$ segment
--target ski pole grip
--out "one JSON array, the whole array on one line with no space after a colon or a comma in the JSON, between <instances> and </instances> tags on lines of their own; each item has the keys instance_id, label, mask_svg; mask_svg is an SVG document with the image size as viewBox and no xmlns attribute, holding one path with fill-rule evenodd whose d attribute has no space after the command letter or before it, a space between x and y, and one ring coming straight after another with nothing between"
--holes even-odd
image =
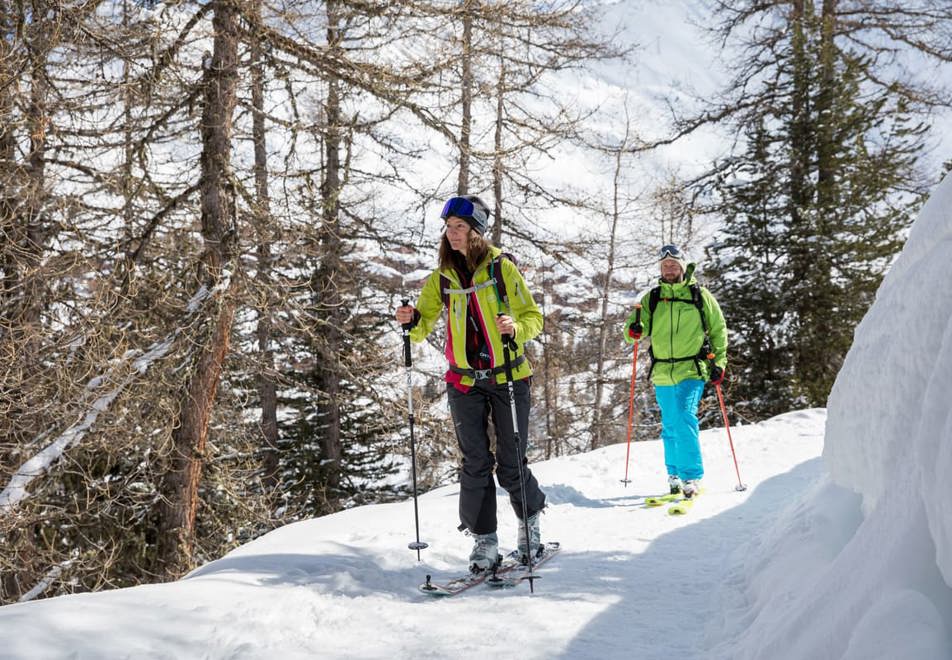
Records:
<instances>
[{"instance_id":1,"label":"ski pole grip","mask_svg":"<svg viewBox=\"0 0 952 660\"><path fill-rule=\"evenodd\" d=\"M410 330L413 322L410 322L402 324L402 328L405 330ZM408 299L403 298L401 303L403 308L409 306L409 299Z\"/></svg>"},{"instance_id":2,"label":"ski pole grip","mask_svg":"<svg viewBox=\"0 0 952 660\"><path fill-rule=\"evenodd\" d=\"M402 325L403 330L404 350L405 366L409 368L412 366L412 362L410 342L409 331L412 327L412 323L406 323ZM406 307L410 304L408 299L402 299L402 306Z\"/></svg>"},{"instance_id":3,"label":"ski pole grip","mask_svg":"<svg viewBox=\"0 0 952 660\"><path fill-rule=\"evenodd\" d=\"M635 303L635 324L641 324L641 319L642 307L640 303Z\"/></svg>"},{"instance_id":4,"label":"ski pole grip","mask_svg":"<svg viewBox=\"0 0 952 660\"><path fill-rule=\"evenodd\" d=\"M504 344L506 345L514 351L518 348L515 340L513 335L508 334L501 334L502 339ZM497 312L497 318L506 315L502 312Z\"/></svg>"}]
</instances>

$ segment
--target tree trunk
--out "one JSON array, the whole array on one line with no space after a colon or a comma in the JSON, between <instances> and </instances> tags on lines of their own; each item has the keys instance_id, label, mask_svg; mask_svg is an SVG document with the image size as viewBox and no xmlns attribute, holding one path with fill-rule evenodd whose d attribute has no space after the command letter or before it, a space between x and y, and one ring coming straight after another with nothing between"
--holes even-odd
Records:
<instances>
[{"instance_id":1,"label":"tree trunk","mask_svg":"<svg viewBox=\"0 0 952 660\"><path fill-rule=\"evenodd\" d=\"M819 90L817 97L815 113L819 121L817 147L817 204L821 211L821 220L824 209L832 209L835 205L835 182L836 156L834 106L836 91L836 50L834 42L836 19L836 0L823 0L821 20L820 47L820 67Z\"/></svg>"},{"instance_id":2,"label":"tree trunk","mask_svg":"<svg viewBox=\"0 0 952 660\"><path fill-rule=\"evenodd\" d=\"M4 415L17 423L7 425L0 439L0 446L12 448L11 454L0 454L0 473L19 462L15 450L24 438L35 437L44 426L44 421L28 403L35 384L30 382L43 359L40 353L43 342L42 314L47 304L46 278L42 269L43 255L52 236L51 224L46 217L48 198L46 171L47 136L49 124L47 62L58 27L59 15L43 0L30 3L7 4L0 8L0 166L0 235L2 239L2 281L0 285L0 338L4 355L14 357L6 366L9 376L3 384L8 388L3 408ZM15 571L3 572L0 593L5 598L27 592L41 572L42 553L37 549L36 526L25 521L7 532L8 549L17 558ZM25 159L18 161L18 144L26 141L16 131L25 124L28 149ZM18 97L18 83L24 71L30 72L28 95ZM26 107L22 121L18 121L18 107Z\"/></svg>"},{"instance_id":3,"label":"tree trunk","mask_svg":"<svg viewBox=\"0 0 952 660\"><path fill-rule=\"evenodd\" d=\"M617 150L613 183L613 206L611 230L608 239L607 271L601 293L601 311L600 316L598 350L595 375L595 390L591 436L591 449L595 449L603 445L603 421L602 401L604 394L604 367L608 330L608 307L615 261L615 244L620 212L619 187L622 173L623 155L627 146L630 124L628 124L623 142Z\"/></svg>"},{"instance_id":4,"label":"tree trunk","mask_svg":"<svg viewBox=\"0 0 952 660\"><path fill-rule=\"evenodd\" d=\"M318 382L322 395L320 408L324 422L322 440L322 471L325 491L332 500L336 499L336 492L341 480L343 450L341 436L341 353L342 349L341 328L342 244L340 226L341 162L341 104L339 80L331 76L328 81L325 109L326 131L324 144L325 160L321 189L322 202L321 263L316 279L316 292L318 296L318 306L325 314L323 340L320 348L321 362L318 368ZM342 37L340 30L340 3L336 0L329 0L326 4L328 26L327 35L329 50L339 49Z\"/></svg>"},{"instance_id":5,"label":"tree trunk","mask_svg":"<svg viewBox=\"0 0 952 660\"><path fill-rule=\"evenodd\" d=\"M465 0L463 12L463 37L461 67L461 124L459 140L459 166L457 194L462 195L467 194L469 190L470 168L470 146L472 123L472 97L474 82L473 78L472 63L473 46L472 42L473 10L470 0Z\"/></svg>"},{"instance_id":6,"label":"tree trunk","mask_svg":"<svg viewBox=\"0 0 952 660\"><path fill-rule=\"evenodd\" d=\"M18 176L16 158L17 137L15 132L16 120L16 100L14 96L16 85L12 84L17 67L15 45L5 37L14 29L15 17L7 5L0 5L0 28L4 37L0 39L0 80L7 81L0 85L0 235L3 239L2 250L0 293L0 314L6 318L13 318L14 299L19 288L17 281L19 271L16 242L17 226L16 210L19 206L17 198Z\"/></svg>"},{"instance_id":7,"label":"tree trunk","mask_svg":"<svg viewBox=\"0 0 952 660\"><path fill-rule=\"evenodd\" d=\"M195 538L195 524L209 422L224 360L227 353L234 314L234 304L226 291L218 291L208 305L208 317L195 338L196 349L187 383L180 402L179 415L172 438L173 443L170 469L165 478L158 554L165 575L170 578L179 577L191 567ZM214 0L215 5L212 23L215 35L211 62L206 64L204 84L204 105L201 122L202 153L201 160L201 229L205 250L203 257L203 279L206 286L216 286L220 281L234 241L233 194L229 181L232 123L236 100L238 31L236 9L226 0Z\"/></svg>"},{"instance_id":8,"label":"tree trunk","mask_svg":"<svg viewBox=\"0 0 952 660\"><path fill-rule=\"evenodd\" d=\"M553 394L554 387L552 383L554 379L553 372L553 367L550 357L549 344L550 332L544 329L541 337L543 356L543 388L545 432L545 460L560 455L558 442L554 437L552 417L556 414L557 398ZM546 283L546 268L543 260L542 271L542 288L541 311L543 316L547 318L546 309L547 292Z\"/></svg>"},{"instance_id":9,"label":"tree trunk","mask_svg":"<svg viewBox=\"0 0 952 660\"><path fill-rule=\"evenodd\" d=\"M497 89L496 117L494 133L493 191L495 199L494 204L494 211L495 215L492 232L492 241L496 246L501 245L502 237L502 195L503 161L503 136L505 113L505 107L504 103L506 74L505 59L500 56L500 65Z\"/></svg>"},{"instance_id":10,"label":"tree trunk","mask_svg":"<svg viewBox=\"0 0 952 660\"><path fill-rule=\"evenodd\" d=\"M27 365L35 363L40 320L45 303L45 278L40 268L44 250L49 238L48 222L45 217L47 197L46 184L46 152L49 117L47 105L48 86L46 67L56 20L51 14L54 10L43 0L35 0L32 4L31 26L28 45L30 77L30 91L26 114L26 122L29 135L29 147L22 179L24 185L20 189L20 219L14 229L18 261L16 265L18 292L13 324L14 334L26 339L20 346L21 356Z\"/></svg>"},{"instance_id":11,"label":"tree trunk","mask_svg":"<svg viewBox=\"0 0 952 660\"><path fill-rule=\"evenodd\" d=\"M809 55L809 29L804 0L794 0L791 15L792 77L789 141L790 163L788 185L790 197L788 212L790 217L788 241L790 258L790 274L792 286L801 288L800 294L794 296L793 310L799 327L806 328L813 303L810 297L810 286L802 286L811 281L810 272L813 259L808 239L812 234L809 224L809 215L803 214L812 204L809 176L813 141L810 116L811 66ZM801 336L795 347L795 371L798 375L808 373L809 361L815 358L807 341Z\"/></svg>"},{"instance_id":12,"label":"tree trunk","mask_svg":"<svg viewBox=\"0 0 952 660\"><path fill-rule=\"evenodd\" d=\"M278 456L277 397L274 376L274 359L271 347L272 337L271 256L269 228L271 224L270 204L264 107L264 56L260 38L256 34L251 41L251 86L253 113L254 174L257 207L254 212L257 246L257 263L256 280L259 286L259 299L264 301L258 312L258 324L256 330L259 354L259 366L258 387L261 409L260 433L261 437L263 480L270 491L278 485ZM252 8L257 22L261 21L261 0L257 0Z\"/></svg>"}]
</instances>

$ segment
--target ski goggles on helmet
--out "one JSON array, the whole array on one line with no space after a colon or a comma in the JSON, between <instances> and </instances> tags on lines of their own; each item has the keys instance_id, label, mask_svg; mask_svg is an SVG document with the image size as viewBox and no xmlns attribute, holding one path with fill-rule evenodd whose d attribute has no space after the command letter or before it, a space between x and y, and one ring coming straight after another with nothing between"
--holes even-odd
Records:
<instances>
[{"instance_id":1,"label":"ski goggles on helmet","mask_svg":"<svg viewBox=\"0 0 952 660\"><path fill-rule=\"evenodd\" d=\"M667 258L671 258L679 261L684 259L683 252L676 246L671 244L662 246L659 252L659 260L663 260Z\"/></svg>"},{"instance_id":2,"label":"ski goggles on helmet","mask_svg":"<svg viewBox=\"0 0 952 660\"><path fill-rule=\"evenodd\" d=\"M446 202L439 217L444 220L449 217L454 216L463 219L473 219L480 227L485 227L488 222L488 217L485 211L481 208L477 206L469 199L462 197L453 197Z\"/></svg>"}]
</instances>

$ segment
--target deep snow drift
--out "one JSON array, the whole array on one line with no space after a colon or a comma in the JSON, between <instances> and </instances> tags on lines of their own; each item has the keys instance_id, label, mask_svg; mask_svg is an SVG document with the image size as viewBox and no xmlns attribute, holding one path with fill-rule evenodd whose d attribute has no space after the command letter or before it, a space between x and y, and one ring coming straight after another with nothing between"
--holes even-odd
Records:
<instances>
[{"instance_id":1,"label":"deep snow drift","mask_svg":"<svg viewBox=\"0 0 952 660\"><path fill-rule=\"evenodd\" d=\"M737 639L721 647L724 657L745 658L952 659L949 624L952 620L952 506L949 496L949 476L952 472L952 286L952 177L947 176L923 209L900 256L878 291L876 301L856 331L854 342L830 396L823 459L832 478L789 515L788 521L757 542L729 599L742 612L733 626Z\"/></svg>"}]
</instances>

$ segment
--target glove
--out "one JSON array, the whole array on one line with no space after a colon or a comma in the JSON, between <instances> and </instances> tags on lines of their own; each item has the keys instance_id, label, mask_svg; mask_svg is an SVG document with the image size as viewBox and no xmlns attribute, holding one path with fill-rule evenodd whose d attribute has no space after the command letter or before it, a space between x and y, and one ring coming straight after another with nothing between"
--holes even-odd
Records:
<instances>
[{"instance_id":1,"label":"glove","mask_svg":"<svg viewBox=\"0 0 952 660\"><path fill-rule=\"evenodd\" d=\"M715 365L712 368L710 373L709 382L714 385L719 385L723 382L725 375L724 370L720 367Z\"/></svg>"},{"instance_id":2,"label":"glove","mask_svg":"<svg viewBox=\"0 0 952 660\"><path fill-rule=\"evenodd\" d=\"M636 340L640 339L642 335L643 329L642 324L638 323L633 323L628 326L628 335L632 338Z\"/></svg>"}]
</instances>

